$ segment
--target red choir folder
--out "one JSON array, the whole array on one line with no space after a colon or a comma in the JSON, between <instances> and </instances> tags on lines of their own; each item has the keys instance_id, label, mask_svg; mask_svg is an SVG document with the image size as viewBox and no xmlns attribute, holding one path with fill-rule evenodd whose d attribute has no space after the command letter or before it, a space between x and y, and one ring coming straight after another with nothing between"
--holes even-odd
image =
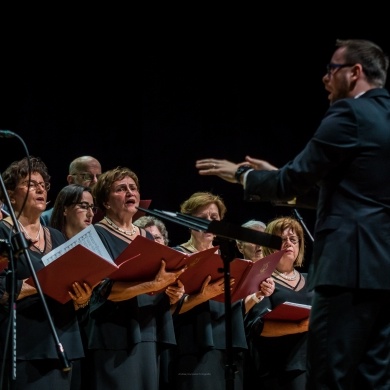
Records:
<instances>
[{"instance_id":1,"label":"red choir folder","mask_svg":"<svg viewBox=\"0 0 390 390\"><path fill-rule=\"evenodd\" d=\"M255 292L259 291L259 286L261 282L271 276L276 266L285 252L284 249L273 253L255 262L237 258L230 263L230 276L236 280L232 287L231 294L231 301L232 303L245 297ZM225 298L225 294L220 295L215 297L213 299L224 303Z\"/></svg>"},{"instance_id":2,"label":"red choir folder","mask_svg":"<svg viewBox=\"0 0 390 390\"><path fill-rule=\"evenodd\" d=\"M268 320L293 321L300 321L305 319L309 317L311 309L311 305L300 304L287 301L277 306L271 311L267 313L263 316L263 319Z\"/></svg>"},{"instance_id":3,"label":"red choir folder","mask_svg":"<svg viewBox=\"0 0 390 390\"><path fill-rule=\"evenodd\" d=\"M82 285L84 282L89 284L91 287L95 285L114 271L119 267L113 262L105 259L99 255L80 244L77 244L48 265L36 272L37 278L43 292L50 297L62 303L68 302L71 298L68 293L69 290L73 291L72 284L77 281ZM36 288L33 278L29 277L26 282Z\"/></svg>"},{"instance_id":4,"label":"red choir folder","mask_svg":"<svg viewBox=\"0 0 390 390\"><path fill-rule=\"evenodd\" d=\"M171 271L177 270L185 266L189 268L194 264L210 257L218 248L216 247L192 254L187 254L161 244L142 236L137 236L114 261L120 267L109 276L110 279L125 281L127 280L140 281L152 280L160 269L162 260L166 261L166 270ZM180 277L180 280L187 271L186 270Z\"/></svg>"},{"instance_id":5,"label":"red choir folder","mask_svg":"<svg viewBox=\"0 0 390 390\"><path fill-rule=\"evenodd\" d=\"M199 292L205 279L210 275L212 280L209 282L214 282L219 279L223 277L223 270L224 264L222 259L220 255L215 253L218 247L214 247L211 256L197 259L188 265L186 270L179 278L184 285L186 295L187 294L194 294ZM198 252L194 254L201 253L202 252Z\"/></svg>"}]
</instances>

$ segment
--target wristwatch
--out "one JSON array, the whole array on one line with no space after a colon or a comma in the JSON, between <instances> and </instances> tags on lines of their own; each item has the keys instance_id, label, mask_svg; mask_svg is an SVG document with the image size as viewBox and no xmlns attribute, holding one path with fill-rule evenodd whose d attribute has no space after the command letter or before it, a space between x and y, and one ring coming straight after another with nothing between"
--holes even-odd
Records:
<instances>
[{"instance_id":1,"label":"wristwatch","mask_svg":"<svg viewBox=\"0 0 390 390\"><path fill-rule=\"evenodd\" d=\"M237 183L241 183L240 179L242 174L248 171L249 170L254 169L250 166L248 165L244 165L239 167L238 168L235 173L235 178L237 182Z\"/></svg>"}]
</instances>

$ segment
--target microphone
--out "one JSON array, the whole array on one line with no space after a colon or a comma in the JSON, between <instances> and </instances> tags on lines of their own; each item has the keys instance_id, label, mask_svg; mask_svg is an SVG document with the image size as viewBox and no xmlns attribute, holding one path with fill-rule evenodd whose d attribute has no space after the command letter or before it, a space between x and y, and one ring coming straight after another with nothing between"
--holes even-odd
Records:
<instances>
[{"instance_id":1,"label":"microphone","mask_svg":"<svg viewBox=\"0 0 390 390\"><path fill-rule=\"evenodd\" d=\"M16 137L16 134L14 132L7 130L0 130L0 138L9 138Z\"/></svg>"}]
</instances>

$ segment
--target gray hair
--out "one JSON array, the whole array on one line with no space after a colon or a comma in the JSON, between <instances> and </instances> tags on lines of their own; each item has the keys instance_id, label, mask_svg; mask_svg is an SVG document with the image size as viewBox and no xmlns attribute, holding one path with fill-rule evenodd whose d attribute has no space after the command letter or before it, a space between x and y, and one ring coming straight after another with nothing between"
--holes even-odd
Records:
<instances>
[{"instance_id":1,"label":"gray hair","mask_svg":"<svg viewBox=\"0 0 390 390\"><path fill-rule=\"evenodd\" d=\"M152 226L156 226L160 232L163 238L165 245L168 245L169 240L168 239L168 232L164 223L159 219L153 216L141 216L133 222L133 224L139 227L144 228Z\"/></svg>"},{"instance_id":2,"label":"gray hair","mask_svg":"<svg viewBox=\"0 0 390 390\"><path fill-rule=\"evenodd\" d=\"M266 225L264 222L257 220L254 219L250 220L241 225L241 227L253 229L257 228L261 228L264 230L266 229ZM237 240L236 241L237 243L241 243L241 244L245 241Z\"/></svg>"}]
</instances>

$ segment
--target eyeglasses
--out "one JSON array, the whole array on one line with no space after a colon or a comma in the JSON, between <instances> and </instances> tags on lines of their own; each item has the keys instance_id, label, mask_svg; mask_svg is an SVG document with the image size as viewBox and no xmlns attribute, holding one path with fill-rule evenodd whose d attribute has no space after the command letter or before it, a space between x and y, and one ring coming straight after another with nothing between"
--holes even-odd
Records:
<instances>
[{"instance_id":1,"label":"eyeglasses","mask_svg":"<svg viewBox=\"0 0 390 390\"><path fill-rule=\"evenodd\" d=\"M94 215L95 214L97 213L97 207L92 204L86 203L88 202L81 202L79 203L72 203L75 205L79 206L79 208L85 211L88 211L88 209L91 209Z\"/></svg>"},{"instance_id":2,"label":"eyeglasses","mask_svg":"<svg viewBox=\"0 0 390 390\"><path fill-rule=\"evenodd\" d=\"M75 173L71 175L73 176L77 176L81 177L83 181L88 182L90 182L94 180L94 178L98 179L101 174L94 174L96 175L89 173Z\"/></svg>"},{"instance_id":3,"label":"eyeglasses","mask_svg":"<svg viewBox=\"0 0 390 390\"><path fill-rule=\"evenodd\" d=\"M291 244L295 245L299 243L300 241L299 237L295 236L284 236L286 237L281 237L282 239L282 245L284 245L287 241L288 240L289 240Z\"/></svg>"},{"instance_id":4,"label":"eyeglasses","mask_svg":"<svg viewBox=\"0 0 390 390\"><path fill-rule=\"evenodd\" d=\"M153 235L153 237L155 241L159 241L163 243L164 243L164 238L162 236L158 235Z\"/></svg>"},{"instance_id":5,"label":"eyeglasses","mask_svg":"<svg viewBox=\"0 0 390 390\"><path fill-rule=\"evenodd\" d=\"M345 67L350 67L355 65L356 64L352 64L346 63L348 64L342 64L330 63L326 66L327 74L329 77L336 72L334 72L332 73L333 70L338 70Z\"/></svg>"},{"instance_id":6,"label":"eyeglasses","mask_svg":"<svg viewBox=\"0 0 390 390\"><path fill-rule=\"evenodd\" d=\"M46 191L49 191L50 189L50 183L48 182L38 182L34 180L29 180L31 181L26 180L21 183L21 185L23 185L27 187L29 191L33 191L35 189L36 191L40 189L41 188Z\"/></svg>"}]
</instances>

